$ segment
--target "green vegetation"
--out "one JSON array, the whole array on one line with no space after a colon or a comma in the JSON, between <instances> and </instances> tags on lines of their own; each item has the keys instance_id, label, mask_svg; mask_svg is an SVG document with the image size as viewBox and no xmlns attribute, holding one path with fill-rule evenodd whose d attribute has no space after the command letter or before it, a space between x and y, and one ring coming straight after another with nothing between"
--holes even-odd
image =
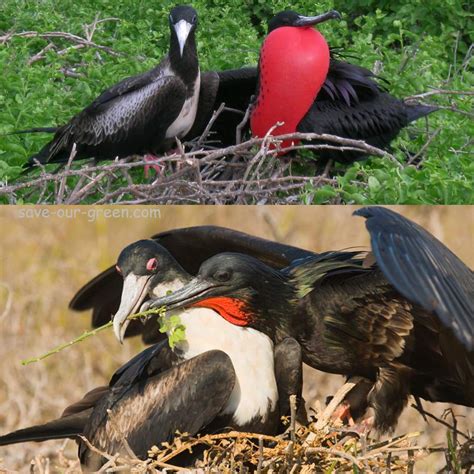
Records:
<instances>
[{"instance_id":1,"label":"green vegetation","mask_svg":"<svg viewBox=\"0 0 474 474\"><path fill-rule=\"evenodd\" d=\"M321 1L317 4L308 0L295 0L290 6L301 13L314 14L334 7L343 14L344 21L326 23L320 27L330 45L339 47L357 58L351 60L372 70L376 63L381 67L380 76L390 81L389 91L400 98L427 91L431 88L471 92L471 95L435 95L427 97L425 101L448 107L455 105L462 113L442 110L410 126L393 144L393 153L402 163L420 151L421 165L398 167L388 159L374 157L348 167L336 165L337 186L326 185L319 189L307 188L300 198L303 203L345 202L350 203L416 203L441 204L474 203L474 166L472 142L474 127L472 116L474 76L472 69L473 14L468 12L468 2L460 0L435 0L431 2L404 0L395 3L384 0ZM44 32L59 31L86 37L84 26L93 24L96 19L110 19L98 24L92 42L110 48L119 55L92 47L79 48L72 42L62 38L51 40L64 51L47 49L48 39L15 36L0 44L0 135L19 129L49 126L63 123L89 103L104 89L122 78L152 68L167 50L169 33L167 22L168 11L175 1L149 2L129 0L84 0L78 3L71 0L3 0L0 5L0 35L30 31ZM274 12L288 8L288 2L277 0L267 2L198 0L192 3L200 14L198 45L202 70L230 68L256 64L267 20ZM0 136L0 179L10 183L18 177L23 163L46 142L49 136L42 134ZM298 173L309 175L314 172L314 166L298 166ZM132 176L139 182L145 180L138 171ZM33 199L26 192L22 200ZM436 133L427 147L423 145ZM41 58L32 59L42 50Z\"/></svg>"}]
</instances>

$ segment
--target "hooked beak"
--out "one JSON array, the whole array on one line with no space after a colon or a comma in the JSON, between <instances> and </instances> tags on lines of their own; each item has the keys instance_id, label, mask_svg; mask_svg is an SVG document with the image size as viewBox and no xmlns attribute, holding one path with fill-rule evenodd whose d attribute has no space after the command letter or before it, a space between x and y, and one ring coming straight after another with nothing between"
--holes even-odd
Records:
<instances>
[{"instance_id":1,"label":"hooked beak","mask_svg":"<svg viewBox=\"0 0 474 474\"><path fill-rule=\"evenodd\" d=\"M184 47L186 43L188 37L193 25L185 20L181 20L173 25L175 30L177 37L180 49L180 56L183 56Z\"/></svg>"},{"instance_id":2,"label":"hooked beak","mask_svg":"<svg viewBox=\"0 0 474 474\"><path fill-rule=\"evenodd\" d=\"M311 26L322 23L329 20L336 19L341 19L342 17L340 13L335 10L330 11L317 16L306 16L300 15L298 19L293 26L302 27L307 26Z\"/></svg>"},{"instance_id":3,"label":"hooked beak","mask_svg":"<svg viewBox=\"0 0 474 474\"><path fill-rule=\"evenodd\" d=\"M167 296L162 297L146 303L141 308L141 312L151 307L158 308L165 306L167 310L171 310L184 307L190 306L194 303L202 300L213 295L213 290L219 287L209 282L196 277L183 287Z\"/></svg>"},{"instance_id":4,"label":"hooked beak","mask_svg":"<svg viewBox=\"0 0 474 474\"><path fill-rule=\"evenodd\" d=\"M151 275L138 276L132 273L129 273L124 280L120 306L117 312L113 317L113 325L114 333L119 342L123 343L124 336L127 328L130 322L127 318L132 314L136 313L146 297L150 286Z\"/></svg>"}]
</instances>

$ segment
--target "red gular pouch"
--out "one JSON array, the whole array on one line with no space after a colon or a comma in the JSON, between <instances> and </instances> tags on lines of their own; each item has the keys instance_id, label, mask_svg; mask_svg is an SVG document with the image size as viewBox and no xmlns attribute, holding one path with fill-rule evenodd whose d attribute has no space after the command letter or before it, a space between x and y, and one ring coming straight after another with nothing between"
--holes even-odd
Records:
<instances>
[{"instance_id":1,"label":"red gular pouch","mask_svg":"<svg viewBox=\"0 0 474 474\"><path fill-rule=\"evenodd\" d=\"M252 316L246 311L246 306L244 302L238 299L229 297L214 297L196 302L191 306L196 307L200 307L212 309L218 313L222 317L232 324L239 326L247 326Z\"/></svg>"},{"instance_id":2,"label":"red gular pouch","mask_svg":"<svg viewBox=\"0 0 474 474\"><path fill-rule=\"evenodd\" d=\"M269 130L278 122L284 122L284 125L278 127L272 132L273 136L297 132L298 125L312 105L326 78L329 69L330 55L329 47L323 35L312 27L293 27L289 26L276 29L269 34L263 44L260 55L259 70L260 78L258 95L250 117L250 122L252 134L257 137L264 137ZM280 146L284 147L291 146L292 143L298 144L300 140L284 140Z\"/></svg>"}]
</instances>

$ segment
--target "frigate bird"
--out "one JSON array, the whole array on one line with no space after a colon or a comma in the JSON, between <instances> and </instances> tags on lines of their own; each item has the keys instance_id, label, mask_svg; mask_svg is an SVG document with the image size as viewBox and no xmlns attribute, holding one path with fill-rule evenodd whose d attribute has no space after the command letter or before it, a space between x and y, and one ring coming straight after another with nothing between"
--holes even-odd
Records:
<instances>
[{"instance_id":1,"label":"frigate bird","mask_svg":"<svg viewBox=\"0 0 474 474\"><path fill-rule=\"evenodd\" d=\"M45 424L20 430L0 437L0 445L22 442L72 437L78 439L81 464L89 470L97 470L107 461L78 437L85 436L93 446L108 454L124 453L123 438L139 458L145 459L151 446L172 441L177 431L193 435L227 429L232 429L273 434L283 431L280 417L289 414L289 395L295 395L301 400L302 371L301 348L294 339L288 338L275 346L268 336L253 329L240 327L230 324L213 311L206 308L191 308L177 313L185 329L185 339L181 340L171 349L167 341L162 341L139 354L114 374L108 387L101 387L89 393L79 402L66 409L61 418ZM176 261L164 247L152 240L141 240L127 247L120 254L117 265L124 282L120 307L114 319L114 329L119 340L122 341L129 315L146 300L147 293L157 296L163 295L172 288L178 288L193 278ZM304 414L303 406L299 400L300 412Z\"/></svg>"},{"instance_id":2,"label":"frigate bird","mask_svg":"<svg viewBox=\"0 0 474 474\"><path fill-rule=\"evenodd\" d=\"M370 258L355 252L330 252L305 258L280 271L271 268L251 256L232 253L216 255L203 263L196 277L188 285L168 296L147 302L141 309L166 305L169 309L188 307L205 307L214 309L225 319L239 326L256 328L277 341L290 335L302 345L304 362L315 368L332 373L361 376L374 381L366 402L375 410L374 427L381 432L389 431L395 426L410 394L427 400L474 406L474 345L473 336L474 300L474 273L444 245L418 225L390 210L378 206L358 210L354 214L366 217L375 263L370 264Z\"/></svg>"},{"instance_id":3,"label":"frigate bird","mask_svg":"<svg viewBox=\"0 0 474 474\"><path fill-rule=\"evenodd\" d=\"M195 120L200 90L200 75L195 36L197 24L197 12L190 6L177 6L171 10L169 17L170 31L170 41L169 52L157 66L149 71L123 80L100 94L93 102L64 125L58 128L53 139L31 158L26 166L28 170L37 162L42 164L67 162L75 143L77 152L76 159L93 157L97 160L121 158L135 154L144 155L147 160L153 161L155 154L169 150L177 137L181 138L189 132Z\"/></svg>"},{"instance_id":4,"label":"frigate bird","mask_svg":"<svg viewBox=\"0 0 474 474\"><path fill-rule=\"evenodd\" d=\"M292 51L294 41L286 43L287 35L298 35L319 17L305 17L291 11L285 11L277 14L269 23L269 35L276 33L286 46L283 51L275 50L270 42L265 50L272 54L272 73L265 69L266 59L260 59L260 71L254 67L246 67L222 71L209 71L200 74L199 98L192 125L182 137L186 142L203 134L214 112L223 102L226 106L211 126L210 138L216 146L235 145L237 128L256 91L257 97L253 107L252 120L255 135L265 132L279 120L286 120L294 125L292 131L330 134L347 138L365 140L368 144L381 148L387 148L400 131L411 122L436 111L437 107L405 102L390 95L378 79L369 70L336 58L332 50L328 68L317 68L317 79L313 70L306 71L305 62L309 68L308 54L313 63L317 62L311 55L311 44L305 44L304 50ZM153 71L128 79L107 91L92 104L63 127L37 128L14 133L41 131L56 132L55 138L33 158L41 162L65 162L69 157L73 142L77 143L81 152L77 158L95 155L87 150L93 149L97 159L104 159L133 154L148 153L147 140L138 135L132 140L133 146L114 145L116 139L127 142L127 129L117 135L101 128L100 141L88 132L83 140L95 142L79 146L83 139L82 122L90 129L90 112L101 123L111 105L119 102L124 106L116 116L116 122L126 113L130 98L135 96L148 79L153 77ZM364 157L364 153L348 150L319 150L318 154L323 160L330 159L348 163ZM294 65L309 73L304 86L294 87L295 82ZM149 115L139 113L137 108L137 118L143 119L143 131L149 126L148 122L159 123ZM157 152L168 151L173 145L173 140L163 139L157 147ZM187 43L195 49L193 29ZM295 101L294 94L302 95L306 99ZM308 105L309 97L315 90L317 94ZM265 88L275 93L265 95ZM55 155L50 157L50 148L55 150ZM172 28L171 42L176 41ZM317 43L325 43L319 35ZM318 84L323 81L322 86L311 81L312 76ZM133 85L131 90L126 89L127 84ZM102 103L101 97L105 94L106 101ZM117 91L117 97L112 97Z\"/></svg>"},{"instance_id":5,"label":"frigate bird","mask_svg":"<svg viewBox=\"0 0 474 474\"><path fill-rule=\"evenodd\" d=\"M368 144L385 149L402 129L411 122L436 110L436 107L417 104L408 104L391 96L376 80L374 74L362 67L331 57L328 70L327 60L328 48L323 36L312 29L311 25L327 19L337 18L337 11L314 17L306 17L293 11L285 11L277 14L269 23L268 34L261 48L259 67L259 84L251 115L251 127L254 135L263 136L278 122L284 122L282 126L275 129L272 134L300 132L337 135L345 138L365 140ZM321 150L318 154L323 158L329 158L344 162L350 162L363 157L363 153L355 151ZM289 145L289 141L281 143L283 147Z\"/></svg>"},{"instance_id":6,"label":"frigate bird","mask_svg":"<svg viewBox=\"0 0 474 474\"><path fill-rule=\"evenodd\" d=\"M191 274L196 274L202 262L214 255L224 252L238 252L254 256L269 265L276 268L283 268L287 266L294 260L315 254L309 251L257 237L237 231L216 226L198 226L187 228L168 230L155 235L150 238L166 248L187 272ZM113 314L117 312L120 304L123 285L123 280L112 265L83 286L70 301L70 308L76 311L83 311L92 310L92 327L98 327L109 322ZM152 318L144 325L138 320L130 320L125 337L141 334L143 339L147 343L157 342L161 335L150 328L156 328L156 319Z\"/></svg>"}]
</instances>

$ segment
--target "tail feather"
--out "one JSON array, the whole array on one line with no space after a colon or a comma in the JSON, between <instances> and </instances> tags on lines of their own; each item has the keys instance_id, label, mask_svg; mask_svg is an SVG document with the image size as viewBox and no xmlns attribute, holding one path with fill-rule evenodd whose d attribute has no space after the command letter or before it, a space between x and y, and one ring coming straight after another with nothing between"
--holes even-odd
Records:
<instances>
[{"instance_id":1,"label":"tail feather","mask_svg":"<svg viewBox=\"0 0 474 474\"><path fill-rule=\"evenodd\" d=\"M407 115L408 123L416 120L420 118L428 115L440 109L435 106L426 105L418 104L407 104Z\"/></svg>"},{"instance_id":2,"label":"tail feather","mask_svg":"<svg viewBox=\"0 0 474 474\"><path fill-rule=\"evenodd\" d=\"M0 437L0 446L32 441L39 442L48 440L70 438L74 438L83 433L85 425L93 409L89 409L76 414L57 419L47 423L18 430Z\"/></svg>"},{"instance_id":3,"label":"tail feather","mask_svg":"<svg viewBox=\"0 0 474 474\"><path fill-rule=\"evenodd\" d=\"M32 128L23 130L18 130L6 133L5 135L15 135L19 134L38 133L56 133L59 129L61 127L34 127L36 128Z\"/></svg>"},{"instance_id":4,"label":"tail feather","mask_svg":"<svg viewBox=\"0 0 474 474\"><path fill-rule=\"evenodd\" d=\"M22 175L25 175L35 168L38 162L43 165L48 163L51 155L51 148L54 144L54 140L45 145L39 152L31 156L28 160L23 166L23 170Z\"/></svg>"}]
</instances>

